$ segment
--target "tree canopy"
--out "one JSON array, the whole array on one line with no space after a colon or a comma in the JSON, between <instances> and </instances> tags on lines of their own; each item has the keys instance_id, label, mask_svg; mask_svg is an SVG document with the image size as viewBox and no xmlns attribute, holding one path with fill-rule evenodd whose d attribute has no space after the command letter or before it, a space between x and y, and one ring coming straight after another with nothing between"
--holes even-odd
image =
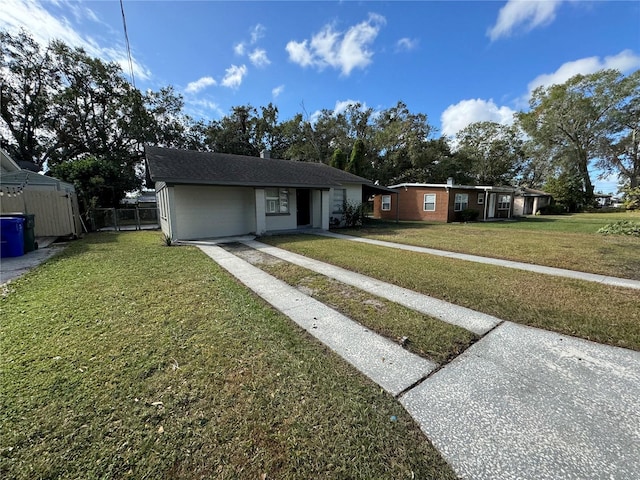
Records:
<instances>
[{"instance_id":1,"label":"tree canopy","mask_svg":"<svg viewBox=\"0 0 640 480\"><path fill-rule=\"evenodd\" d=\"M590 168L596 166L607 174L616 173L632 192L639 187L640 176L640 71L625 76L614 70L604 70L588 75L578 75L561 84L537 88L532 94L528 111L517 113L513 126L484 121L470 124L453 139L439 137L425 114L411 111L401 100L391 107L377 111L355 102L340 110L324 109L310 116L304 111L282 121L277 106L271 103L266 106L238 105L221 118L196 120L185 113L184 99L170 86L144 93L130 85L117 64L91 57L83 50L54 41L43 47L26 33L12 34L0 30L0 144L16 161L29 163L77 184L85 205L112 205L128 190L140 186L142 148L144 144L256 156L269 149L273 158L326 163L387 185L402 182L444 183L449 177L463 184L509 184L552 189L574 206L588 203L594 194Z\"/></svg>"}]
</instances>

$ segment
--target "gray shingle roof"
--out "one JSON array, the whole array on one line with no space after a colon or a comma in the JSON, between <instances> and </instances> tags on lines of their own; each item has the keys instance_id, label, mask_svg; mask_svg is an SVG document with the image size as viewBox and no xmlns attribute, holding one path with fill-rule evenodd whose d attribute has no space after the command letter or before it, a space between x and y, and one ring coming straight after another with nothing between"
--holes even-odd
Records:
<instances>
[{"instance_id":1,"label":"gray shingle roof","mask_svg":"<svg viewBox=\"0 0 640 480\"><path fill-rule=\"evenodd\" d=\"M317 163L262 158L221 153L201 152L146 146L145 151L148 178L153 182L164 182L177 184L224 185L277 187L328 188L348 183L367 184L373 183L366 179L323 164Z\"/></svg>"}]
</instances>

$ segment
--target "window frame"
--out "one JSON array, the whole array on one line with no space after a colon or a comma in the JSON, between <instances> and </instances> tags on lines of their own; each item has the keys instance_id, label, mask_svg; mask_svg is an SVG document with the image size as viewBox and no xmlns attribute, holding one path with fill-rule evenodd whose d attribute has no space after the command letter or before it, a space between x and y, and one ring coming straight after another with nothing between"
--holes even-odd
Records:
<instances>
[{"instance_id":1,"label":"window frame","mask_svg":"<svg viewBox=\"0 0 640 480\"><path fill-rule=\"evenodd\" d=\"M265 213L267 216L290 215L289 202L289 189L287 188L270 187L265 189Z\"/></svg>"},{"instance_id":2,"label":"window frame","mask_svg":"<svg viewBox=\"0 0 640 480\"><path fill-rule=\"evenodd\" d=\"M428 212L435 212L436 210L436 204L437 194L435 193L425 193L423 199L423 211ZM427 197L432 197L434 201L430 202L427 202ZM433 208L427 208L427 205L433 205Z\"/></svg>"},{"instance_id":3,"label":"window frame","mask_svg":"<svg viewBox=\"0 0 640 480\"><path fill-rule=\"evenodd\" d=\"M334 188L333 193L332 204L333 202L332 213L335 214L344 214L344 205L347 200L347 188ZM339 205L336 202L336 193L342 190L342 200Z\"/></svg>"},{"instance_id":4,"label":"window frame","mask_svg":"<svg viewBox=\"0 0 640 480\"><path fill-rule=\"evenodd\" d=\"M509 194L499 194L498 197L497 206L497 210L509 210L511 205L511 195ZM504 197L505 198L509 199L507 201L503 201Z\"/></svg>"},{"instance_id":5,"label":"window frame","mask_svg":"<svg viewBox=\"0 0 640 480\"><path fill-rule=\"evenodd\" d=\"M391 207L392 203L391 199L391 195L390 194L388 195L381 195L381 211L391 211ZM385 197L388 198L388 202L385 202ZM388 205L386 209L385 207L385 204Z\"/></svg>"},{"instance_id":6,"label":"window frame","mask_svg":"<svg viewBox=\"0 0 640 480\"><path fill-rule=\"evenodd\" d=\"M477 203L479 205L483 205L485 202L485 193L483 192L479 193L478 192L478 196Z\"/></svg>"},{"instance_id":7,"label":"window frame","mask_svg":"<svg viewBox=\"0 0 640 480\"><path fill-rule=\"evenodd\" d=\"M468 208L469 204L469 194L467 193L455 193L454 200L454 212L459 212L464 210ZM462 197L466 197L464 201L462 201ZM457 199L460 197L460 200Z\"/></svg>"}]
</instances>

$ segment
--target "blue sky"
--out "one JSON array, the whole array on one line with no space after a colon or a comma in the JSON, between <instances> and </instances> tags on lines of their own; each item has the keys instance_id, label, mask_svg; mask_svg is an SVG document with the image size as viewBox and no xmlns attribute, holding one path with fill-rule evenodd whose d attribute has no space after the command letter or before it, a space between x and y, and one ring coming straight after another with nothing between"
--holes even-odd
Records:
<instances>
[{"instance_id":1,"label":"blue sky","mask_svg":"<svg viewBox=\"0 0 640 480\"><path fill-rule=\"evenodd\" d=\"M514 112L527 107L529 94L536 86L561 83L577 73L591 73L602 68L615 68L627 74L640 68L640 1L473 1L407 2L385 1L300 2L124 1L136 85L143 89L173 85L185 98L187 113L197 118L214 119L228 113L232 106L250 104L257 107L273 102L279 109L281 121L303 111L312 118L320 109L338 109L356 101L378 110L391 107L401 100L415 113L425 113L441 135L452 135L473 121L488 120L509 123ZM76 46L83 46L91 55L120 62L128 73L121 10L118 1L74 2L70 1L2 0L1 28L12 31L23 27L43 43L54 37ZM615 178L596 181L596 188L610 193L616 190Z\"/></svg>"}]
</instances>

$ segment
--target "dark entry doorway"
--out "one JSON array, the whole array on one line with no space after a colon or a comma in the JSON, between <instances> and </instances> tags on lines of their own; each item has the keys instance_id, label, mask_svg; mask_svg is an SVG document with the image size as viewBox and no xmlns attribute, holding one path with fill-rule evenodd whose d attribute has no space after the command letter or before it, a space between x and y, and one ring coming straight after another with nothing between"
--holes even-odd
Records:
<instances>
[{"instance_id":1,"label":"dark entry doorway","mask_svg":"<svg viewBox=\"0 0 640 480\"><path fill-rule=\"evenodd\" d=\"M310 217L310 190L306 189L296 189L297 220L297 226L303 226L311 224Z\"/></svg>"}]
</instances>

